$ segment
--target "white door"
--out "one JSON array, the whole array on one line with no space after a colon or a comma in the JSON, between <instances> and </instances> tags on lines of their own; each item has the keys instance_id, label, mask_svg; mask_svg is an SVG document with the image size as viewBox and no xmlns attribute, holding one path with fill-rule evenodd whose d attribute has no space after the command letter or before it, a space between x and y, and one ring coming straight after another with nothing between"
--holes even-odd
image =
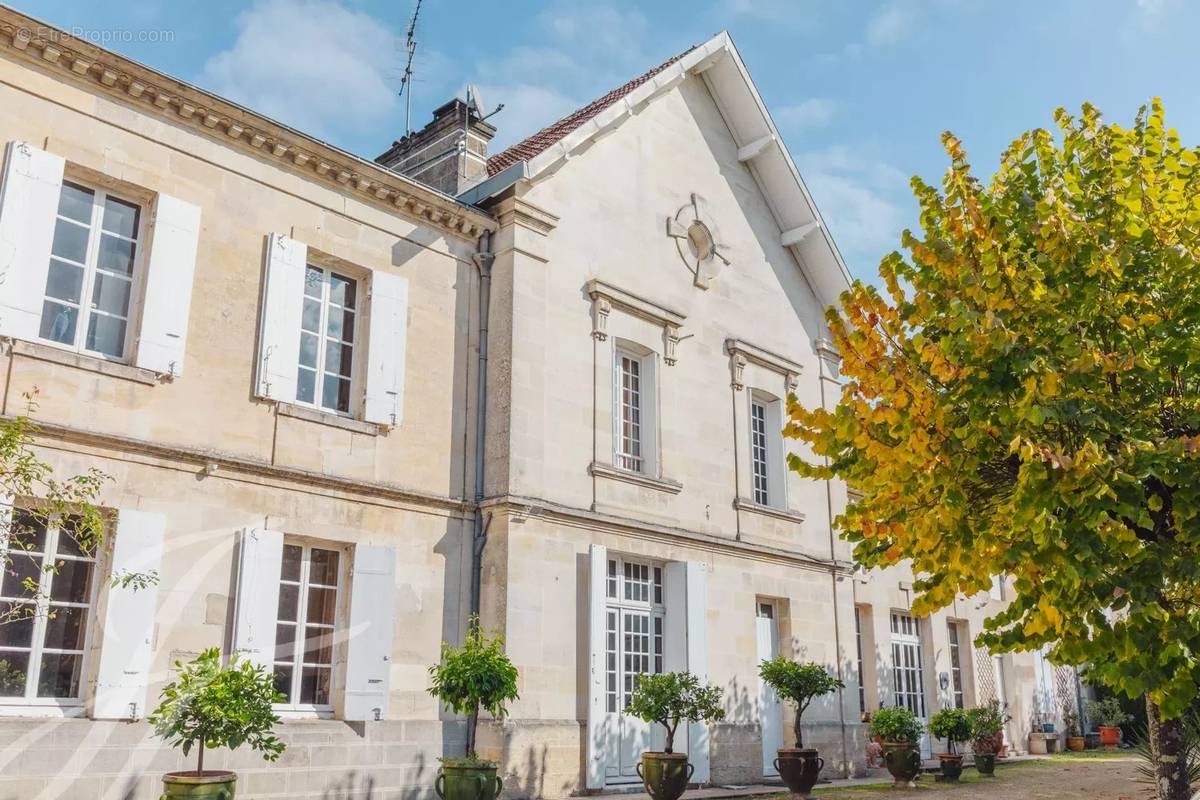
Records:
<instances>
[{"instance_id":1,"label":"white door","mask_svg":"<svg viewBox=\"0 0 1200 800\"><path fill-rule=\"evenodd\" d=\"M895 612L891 615L894 705L908 707L924 725L928 723L924 678L924 669L920 620L909 615ZM931 758L931 741L927 732L920 741L922 758Z\"/></svg>"},{"instance_id":2,"label":"white door","mask_svg":"<svg viewBox=\"0 0 1200 800\"><path fill-rule=\"evenodd\" d=\"M605 783L639 780L635 769L644 750L661 750L665 743L665 733L660 725L652 725L625 713L639 675L663 673L664 632L663 571L661 566L614 557L608 559L607 570L605 615L605 712L604 729L615 739L605 750ZM679 741L678 734L674 749L681 751L686 749L687 741Z\"/></svg>"},{"instance_id":3,"label":"white door","mask_svg":"<svg viewBox=\"0 0 1200 800\"><path fill-rule=\"evenodd\" d=\"M759 706L762 740L763 772L764 776L778 776L774 763L777 756L777 750L783 746L782 713L781 705L776 691L760 678L759 683ZM756 618L757 636L757 650L759 662L776 658L779 653L779 636L775 616L775 606L769 602L758 602Z\"/></svg>"}]
</instances>

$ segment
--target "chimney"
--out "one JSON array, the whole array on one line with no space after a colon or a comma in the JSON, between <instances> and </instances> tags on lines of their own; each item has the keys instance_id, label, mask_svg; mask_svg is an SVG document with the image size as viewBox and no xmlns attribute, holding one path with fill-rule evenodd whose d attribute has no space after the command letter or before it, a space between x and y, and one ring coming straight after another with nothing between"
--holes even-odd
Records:
<instances>
[{"instance_id":1,"label":"chimney","mask_svg":"<svg viewBox=\"0 0 1200 800\"><path fill-rule=\"evenodd\" d=\"M487 176L486 168L488 144L496 132L496 128L479 117L476 107L456 98L434 110L433 119L423 129L414 132L397 141L385 152L376 158L376 162L387 168L451 195L458 195Z\"/></svg>"}]
</instances>

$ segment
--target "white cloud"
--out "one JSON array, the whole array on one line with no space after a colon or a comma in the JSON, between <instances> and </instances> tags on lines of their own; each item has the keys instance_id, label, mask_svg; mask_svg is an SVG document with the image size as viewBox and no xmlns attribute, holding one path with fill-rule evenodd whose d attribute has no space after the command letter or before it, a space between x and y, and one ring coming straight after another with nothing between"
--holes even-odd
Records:
<instances>
[{"instance_id":1,"label":"white cloud","mask_svg":"<svg viewBox=\"0 0 1200 800\"><path fill-rule=\"evenodd\" d=\"M714 9L716 16L720 19L741 16L796 27L812 27L819 19L822 9L818 2L795 0L719 0Z\"/></svg>"},{"instance_id":2,"label":"white cloud","mask_svg":"<svg viewBox=\"0 0 1200 800\"><path fill-rule=\"evenodd\" d=\"M868 43L875 46L881 46L894 44L906 38L914 29L919 7L914 2L902 3L894 0L877 12L868 22L866 36Z\"/></svg>"},{"instance_id":3,"label":"white cloud","mask_svg":"<svg viewBox=\"0 0 1200 800\"><path fill-rule=\"evenodd\" d=\"M773 114L783 128L793 130L801 130L824 127L830 124L837 111L837 103L829 98L816 97L807 99L797 104L782 106Z\"/></svg>"},{"instance_id":4,"label":"white cloud","mask_svg":"<svg viewBox=\"0 0 1200 800\"><path fill-rule=\"evenodd\" d=\"M497 103L504 103L504 109L489 121L497 125L497 135L489 149L489 153L497 153L509 145L569 114L581 105L579 101L566 94L540 86L518 83L519 84L484 85L480 87L488 103L494 107Z\"/></svg>"},{"instance_id":5,"label":"white cloud","mask_svg":"<svg viewBox=\"0 0 1200 800\"><path fill-rule=\"evenodd\" d=\"M230 48L212 56L204 65L199 82L211 90L308 133L327 138L335 134L370 132L396 110L398 81L391 73L403 47L386 25L364 13L348 9L333 0L260 0L236 19L238 36Z\"/></svg>"}]
</instances>

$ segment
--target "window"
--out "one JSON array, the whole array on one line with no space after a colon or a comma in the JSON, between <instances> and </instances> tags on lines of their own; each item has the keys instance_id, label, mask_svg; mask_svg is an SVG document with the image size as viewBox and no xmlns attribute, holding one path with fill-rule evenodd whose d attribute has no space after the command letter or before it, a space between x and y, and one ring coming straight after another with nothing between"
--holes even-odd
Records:
<instances>
[{"instance_id":1,"label":"window","mask_svg":"<svg viewBox=\"0 0 1200 800\"><path fill-rule=\"evenodd\" d=\"M276 689L287 698L283 706L290 710L331 711L331 692L334 657L334 637L338 614L341 561L340 551L293 543L284 543L277 620L274 672Z\"/></svg>"},{"instance_id":2,"label":"window","mask_svg":"<svg viewBox=\"0 0 1200 800\"><path fill-rule=\"evenodd\" d=\"M359 293L357 280L311 264L306 267L297 382L297 401L343 414L350 414L353 388Z\"/></svg>"},{"instance_id":3,"label":"window","mask_svg":"<svg viewBox=\"0 0 1200 800\"><path fill-rule=\"evenodd\" d=\"M39 333L41 338L72 349L110 359L125 360L132 301L140 256L141 207L118 198L103 191L64 181L59 201Z\"/></svg>"},{"instance_id":4,"label":"window","mask_svg":"<svg viewBox=\"0 0 1200 800\"><path fill-rule=\"evenodd\" d=\"M860 709L860 713L866 712L867 708L866 691L866 678L863 653L864 653L862 622L862 609L855 605L854 611L855 633L857 656L857 665L859 680L858 692Z\"/></svg>"},{"instance_id":5,"label":"window","mask_svg":"<svg viewBox=\"0 0 1200 800\"><path fill-rule=\"evenodd\" d=\"M627 352L617 351L617 445L615 458L616 466L640 473L644 469L643 450L643 372L641 359Z\"/></svg>"},{"instance_id":6,"label":"window","mask_svg":"<svg viewBox=\"0 0 1200 800\"><path fill-rule=\"evenodd\" d=\"M74 517L48 520L29 512L15 511L4 554L0 586L0 699L76 701L80 700L93 592L94 558L74 534Z\"/></svg>"},{"instance_id":7,"label":"window","mask_svg":"<svg viewBox=\"0 0 1200 800\"><path fill-rule=\"evenodd\" d=\"M907 614L893 613L891 619L895 705L899 707L906 707L923 720L926 716L924 689L923 659L919 620Z\"/></svg>"},{"instance_id":8,"label":"window","mask_svg":"<svg viewBox=\"0 0 1200 800\"><path fill-rule=\"evenodd\" d=\"M763 403L752 399L750 408L751 436L751 461L752 469L754 502L763 505L769 505L770 495L768 484L768 461L766 407Z\"/></svg>"},{"instance_id":9,"label":"window","mask_svg":"<svg viewBox=\"0 0 1200 800\"><path fill-rule=\"evenodd\" d=\"M640 674L661 674L664 669L664 636L663 571L661 566L614 558L608 560L606 624L606 708L609 713L617 713L627 707Z\"/></svg>"},{"instance_id":10,"label":"window","mask_svg":"<svg viewBox=\"0 0 1200 800\"><path fill-rule=\"evenodd\" d=\"M951 683L954 703L954 707L961 709L965 707L961 656L959 634L959 623L952 620L948 622L948 635L951 672Z\"/></svg>"}]
</instances>

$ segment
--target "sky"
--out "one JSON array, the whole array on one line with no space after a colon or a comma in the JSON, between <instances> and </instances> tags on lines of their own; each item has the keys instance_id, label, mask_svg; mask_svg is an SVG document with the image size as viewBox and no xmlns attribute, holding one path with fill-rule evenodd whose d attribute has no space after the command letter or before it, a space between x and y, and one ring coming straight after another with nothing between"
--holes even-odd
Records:
<instances>
[{"instance_id":1,"label":"sky","mask_svg":"<svg viewBox=\"0 0 1200 800\"><path fill-rule=\"evenodd\" d=\"M948 161L938 140L949 129L963 140L980 175L989 176L1005 146L1026 129L1052 126L1053 109L1093 102L1109 120L1128 124L1149 97L1163 96L1169 121L1189 144L1200 143L1200 52L1194 43L1200 25L1200 3L1187 0L584 0L423 1L418 29L412 102L412 127L421 128L434 108L476 83L488 105L506 105L491 121L499 128L494 152L723 29L730 32L853 274L873 281L880 258L899 246L900 232L918 222L908 180L939 181ZM6 0L22 11L370 159L404 134L404 102L398 95L406 58L404 39L415 0L177 0L171 3L98 3L93 0Z\"/></svg>"}]
</instances>

